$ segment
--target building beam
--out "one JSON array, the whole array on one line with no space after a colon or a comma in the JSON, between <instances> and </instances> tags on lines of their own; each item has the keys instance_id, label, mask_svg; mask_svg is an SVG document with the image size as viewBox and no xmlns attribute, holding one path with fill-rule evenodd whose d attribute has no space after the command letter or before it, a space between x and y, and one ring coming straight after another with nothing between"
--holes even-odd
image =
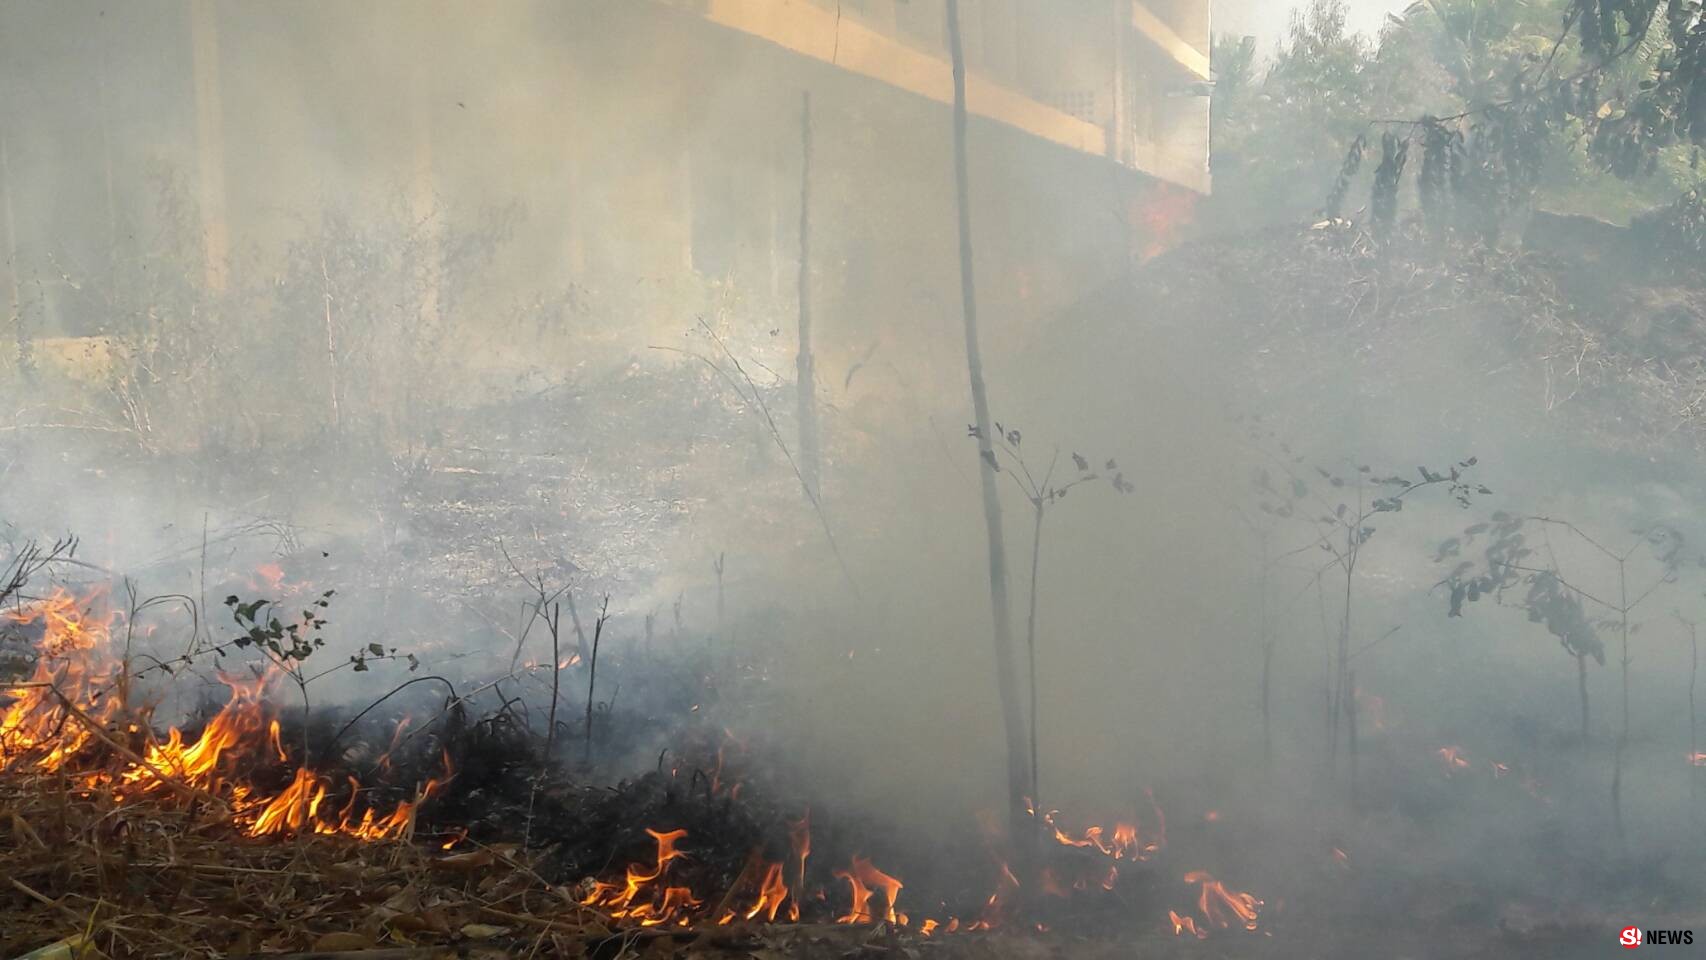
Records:
<instances>
[{"instance_id":1,"label":"building beam","mask_svg":"<svg viewBox=\"0 0 1706 960\"><path fill-rule=\"evenodd\" d=\"M1210 57L1205 53L1198 50L1185 40L1170 26L1151 11L1147 5L1139 0L1132 0L1132 24L1139 33L1147 38L1172 60L1201 80L1212 80Z\"/></svg>"},{"instance_id":2,"label":"building beam","mask_svg":"<svg viewBox=\"0 0 1706 960\"><path fill-rule=\"evenodd\" d=\"M762 39L797 53L947 105L953 102L952 70L946 60L901 42L853 19L801 0L709 0L702 5L702 17L712 22ZM968 112L1002 123L1081 152L1102 156L1111 156L1105 129L1042 103L1008 87L974 74L967 77Z\"/></svg>"},{"instance_id":3,"label":"building beam","mask_svg":"<svg viewBox=\"0 0 1706 960\"><path fill-rule=\"evenodd\" d=\"M765 41L789 51L945 105L953 104L952 68L945 58L911 45L856 19L804 0L658 0L675 9L689 12L711 23ZM1138 139L1126 157L1110 139L1110 128L1080 119L988 77L969 72L966 78L968 112L1082 153L1102 157L1130 169L1206 194L1210 188L1205 165L1198 157L1182 155L1170 145ZM1191 50L1188 44L1163 26L1175 47ZM1151 14L1148 23L1160 24ZM1199 55L1205 70L1208 59Z\"/></svg>"}]
</instances>

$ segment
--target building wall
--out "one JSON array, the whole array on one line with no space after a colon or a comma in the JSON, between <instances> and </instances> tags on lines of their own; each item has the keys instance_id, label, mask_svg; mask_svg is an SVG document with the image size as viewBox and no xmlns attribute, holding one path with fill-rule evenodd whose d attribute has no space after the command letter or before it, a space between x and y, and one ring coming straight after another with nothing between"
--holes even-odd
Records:
<instances>
[{"instance_id":1,"label":"building wall","mask_svg":"<svg viewBox=\"0 0 1706 960\"><path fill-rule=\"evenodd\" d=\"M1207 192L1207 100L1209 25L1207 0L989 0L962 5L962 35L968 67L968 99L971 112L1082 152L1103 156L1152 176ZM951 97L945 34L945 0L843 0L669 0L674 6L716 24L902 90L944 103Z\"/></svg>"},{"instance_id":2,"label":"building wall","mask_svg":"<svg viewBox=\"0 0 1706 960\"><path fill-rule=\"evenodd\" d=\"M442 391L504 389L524 370L558 378L588 363L622 362L679 339L703 315L740 328L754 357L786 365L796 299L802 93L812 94L813 292L826 390L865 357L925 391L959 397L957 299L950 123L942 101L941 0L842 2L842 27L781 44L761 36L763 21L723 22L754 3L518 2L500 19L452 3L382 0L355 6L325 0L284 6L156 0L110 10L92 1L68 0L52 18L16 6L0 12L0 33L85 51L53 60L12 62L10 183L21 241L12 274L46 291L29 309L36 336L101 336L131 328L89 275L178 250L186 283L207 275L207 165L216 163L226 294L248 307L278 312L305 350L326 348L321 297L283 302L271 291L313 265L296 262L344 222L378 233L400 221L423 284L405 305L327 281L327 298L351 324L359 310L395 311L452 364ZM1126 9L1114 3L987 0L967 3L974 106L991 115L972 126L973 194L980 281L996 367L1054 313L1152 249L1194 184L1143 174L1144 157L1192 168L1190 115L1207 101L1154 93L1189 72L1121 29ZM820 24L835 4L767 0L779 23ZM465 239L489 230L503 238L484 258L468 254ZM847 66L850 61L903 70L887 80ZM219 124L218 148L207 143L210 110ZM862 373L854 390L884 381Z\"/></svg>"}]
</instances>

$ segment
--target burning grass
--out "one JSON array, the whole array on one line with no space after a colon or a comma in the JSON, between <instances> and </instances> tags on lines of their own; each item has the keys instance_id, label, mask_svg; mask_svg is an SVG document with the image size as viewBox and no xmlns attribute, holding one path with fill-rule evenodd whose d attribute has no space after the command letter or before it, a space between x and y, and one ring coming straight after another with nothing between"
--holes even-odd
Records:
<instances>
[{"instance_id":1,"label":"burning grass","mask_svg":"<svg viewBox=\"0 0 1706 960\"><path fill-rule=\"evenodd\" d=\"M1037 816L1042 852L1030 869L1014 870L1009 840L986 826L968 856L930 870L916 853L897 858L922 868L915 886L895 866L896 842L869 844L869 825L819 817L769 801L775 786L738 769L747 745L728 730L685 748L682 758L610 787L575 781L539 758L539 744L505 707L476 721L454 691L438 713L422 721L408 714L337 729L279 708L294 668L277 646L261 668L218 673L225 699L196 723L160 728L136 688L138 671L100 594L58 590L5 614L13 626L34 634L34 665L0 710L1 909L15 917L0 936L0 956L59 941L66 956L92 949L116 958L445 948L496 955L618 956L643 944L747 949L781 942L796 955L875 949L985 950L988 938L1092 918L1106 929L1157 936L1257 928L1264 901L1196 871L1183 878L1196 899L1160 916L1151 861L1166 849L1165 816L1152 798L1143 818L1066 829L1052 810ZM1024 872L1037 876L1034 892L1020 884Z\"/></svg>"}]
</instances>

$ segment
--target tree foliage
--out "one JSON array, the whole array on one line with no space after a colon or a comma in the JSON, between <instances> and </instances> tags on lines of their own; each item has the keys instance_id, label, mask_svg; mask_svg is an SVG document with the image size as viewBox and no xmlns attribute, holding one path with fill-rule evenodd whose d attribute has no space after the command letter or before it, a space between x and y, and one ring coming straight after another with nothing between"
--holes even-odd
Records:
<instances>
[{"instance_id":1,"label":"tree foliage","mask_svg":"<svg viewBox=\"0 0 1706 960\"><path fill-rule=\"evenodd\" d=\"M1376 41L1347 31L1343 0L1312 0L1262 71L1252 43L1225 38L1214 48L1218 82L1213 128L1218 212L1236 220L1317 213L1366 221L1376 233L1389 233L1409 210L1419 211L1435 236L1452 232L1489 243L1522 212L1538 203L1554 210L1620 220L1674 198L1697 180L1688 68L1703 37L1699 0L1626 0L1621 5L1577 0L1420 0L1390 18ZM1622 7L1651 9L1656 14L1637 29ZM1671 23L1673 5L1683 19Z\"/></svg>"}]
</instances>

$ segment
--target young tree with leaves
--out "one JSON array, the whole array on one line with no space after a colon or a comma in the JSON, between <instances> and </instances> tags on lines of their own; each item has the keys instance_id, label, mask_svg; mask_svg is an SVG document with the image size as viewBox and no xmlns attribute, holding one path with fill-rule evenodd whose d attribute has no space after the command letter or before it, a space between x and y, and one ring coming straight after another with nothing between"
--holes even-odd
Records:
<instances>
[{"instance_id":1,"label":"young tree with leaves","mask_svg":"<svg viewBox=\"0 0 1706 960\"><path fill-rule=\"evenodd\" d=\"M1048 510L1062 502L1073 489L1099 479L1089 460L1075 451L1071 455L1074 471L1071 479L1057 479L1060 451L1055 447L1047 469L1038 477L1022 454L1023 434L1018 428L1009 429L1000 422L994 422L997 438L992 447L999 456L993 470L1003 472L999 461L1004 458L1009 465L1005 472L1029 503L1033 512L1033 530L1026 637L1028 662L1030 799L1033 809L1042 810L1038 756L1038 722L1036 636L1040 564L1040 547L1044 520ZM1136 488L1125 478L1116 461L1110 458L1105 465L1111 486L1120 494L1132 494ZM973 425L967 433L975 439L981 435Z\"/></svg>"},{"instance_id":2,"label":"young tree with leaves","mask_svg":"<svg viewBox=\"0 0 1706 960\"><path fill-rule=\"evenodd\" d=\"M1468 508L1474 495L1492 493L1486 486L1469 482L1465 474L1479 462L1474 456L1441 470L1417 467L1417 481L1400 475L1376 476L1369 466L1357 466L1353 472L1336 472L1317 465L1313 471L1327 487L1312 489L1300 467L1304 460L1299 454L1270 460L1284 475L1280 480L1288 486L1296 515L1310 529L1309 545L1331 558L1317 571L1317 576L1335 572L1342 581L1342 601L1335 648L1330 652L1326 718L1328 765L1335 770L1346 718L1352 708L1351 660L1381 642L1377 639L1357 650L1352 649L1355 588L1364 550L1377 531L1373 522L1377 515L1400 512L1413 495L1432 487L1443 487L1460 507ZM1275 477L1265 470L1258 473L1258 491L1264 495L1282 496ZM1264 511L1280 509L1271 502L1263 502Z\"/></svg>"},{"instance_id":3,"label":"young tree with leaves","mask_svg":"<svg viewBox=\"0 0 1706 960\"><path fill-rule=\"evenodd\" d=\"M1577 660L1582 712L1582 735L1584 744L1589 736L1585 657L1592 655L1603 667L1606 653L1597 631L1611 628L1620 639L1620 721L1614 747L1611 799L1614 824L1619 837L1623 837L1622 788L1630 729L1630 637L1641 628L1630 616L1660 588L1676 582L1681 564L1697 559L1686 553L1683 535L1673 527L1658 524L1636 531L1636 537L1624 550L1612 549L1569 521L1543 516L1515 516L1499 511L1490 522L1467 527L1462 538L1447 539L1436 556L1439 562L1459 555L1464 544L1486 534L1485 565L1478 570L1474 561L1460 561L1441 584L1449 588L1450 616L1460 616L1464 604L1491 596L1500 601L1512 588L1527 586L1519 603L1531 622L1542 623ZM1565 531L1578 544L1616 567L1615 591L1590 592L1565 574L1550 534L1555 530ZM1644 546L1648 549L1658 569L1648 583L1630 592L1629 563ZM1544 553L1526 539L1528 531L1537 531ZM1600 609L1604 615L1596 619L1586 615L1588 605Z\"/></svg>"}]
</instances>

